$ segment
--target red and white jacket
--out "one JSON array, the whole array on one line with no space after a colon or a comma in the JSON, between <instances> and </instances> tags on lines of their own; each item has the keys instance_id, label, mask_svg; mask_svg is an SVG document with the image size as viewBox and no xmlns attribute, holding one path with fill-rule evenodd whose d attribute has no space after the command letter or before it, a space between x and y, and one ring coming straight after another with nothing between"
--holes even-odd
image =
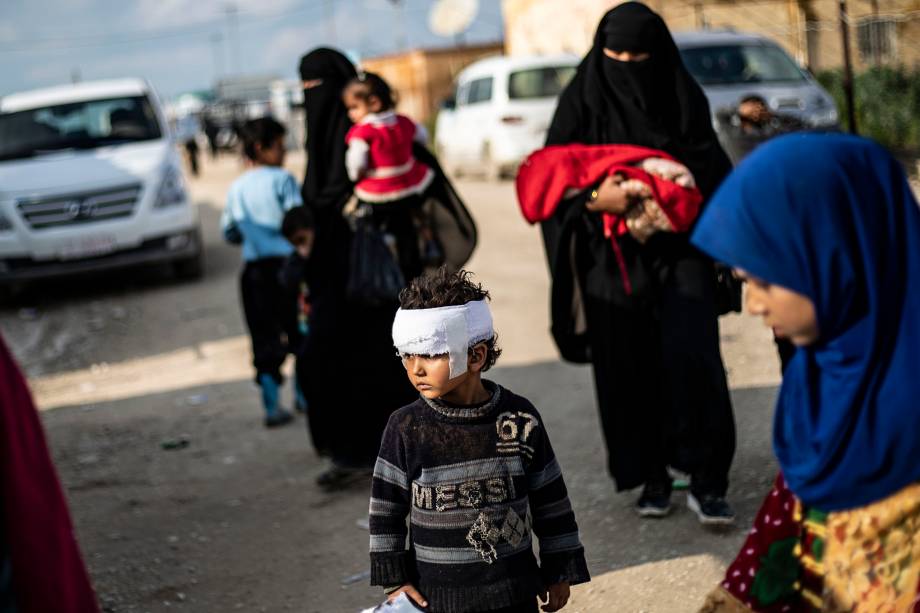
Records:
<instances>
[{"instance_id":1,"label":"red and white jacket","mask_svg":"<svg viewBox=\"0 0 920 613\"><path fill-rule=\"evenodd\" d=\"M346 136L348 148L346 155L346 166L350 179L355 182L355 194L362 201L373 203L390 202L421 193L429 186L434 176L433 170L415 159L412 152L413 141L425 142L425 130L406 117L389 111L377 114L369 114L350 129Z\"/></svg>"}]
</instances>

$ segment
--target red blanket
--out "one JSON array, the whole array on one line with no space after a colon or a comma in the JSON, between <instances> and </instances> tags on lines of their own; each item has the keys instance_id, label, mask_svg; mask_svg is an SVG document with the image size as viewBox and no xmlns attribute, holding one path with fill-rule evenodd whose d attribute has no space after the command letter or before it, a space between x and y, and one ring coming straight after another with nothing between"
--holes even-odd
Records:
<instances>
[{"instance_id":1,"label":"red blanket","mask_svg":"<svg viewBox=\"0 0 920 613\"><path fill-rule=\"evenodd\" d=\"M12 567L12 587L18 611L22 613L97 613L99 609L75 539L66 501L46 445L43 429L24 379L8 350L0 338L0 499L2 506L3 531Z\"/></svg>"},{"instance_id":2,"label":"red blanket","mask_svg":"<svg viewBox=\"0 0 920 613\"><path fill-rule=\"evenodd\" d=\"M654 231L687 232L698 215L703 198L688 171L673 157L662 151L630 145L559 145L546 147L531 154L522 165L517 175L516 186L519 203L524 217L532 224L550 219L568 190L572 189L580 191L600 183L605 177L616 174L624 178L623 186L629 186L627 193L635 195L636 182L647 186L646 194L624 215L602 214L605 235L610 239L618 264L626 293L633 293L617 237L631 232L642 244ZM685 170L684 185L642 167L650 169L661 164L648 164L649 161L671 163Z\"/></svg>"},{"instance_id":3,"label":"red blanket","mask_svg":"<svg viewBox=\"0 0 920 613\"><path fill-rule=\"evenodd\" d=\"M516 181L516 187L521 210L526 220L532 224L550 219L568 189L582 190L601 181L606 176L616 174L645 183L650 189L653 197L669 220L674 232L688 231L699 212L702 196L696 187L684 187L636 166L648 158L658 158L678 162L673 157L662 151L630 145L561 145L546 147L531 154L520 168ZM624 217L604 214L606 227L618 236L629 232Z\"/></svg>"}]
</instances>

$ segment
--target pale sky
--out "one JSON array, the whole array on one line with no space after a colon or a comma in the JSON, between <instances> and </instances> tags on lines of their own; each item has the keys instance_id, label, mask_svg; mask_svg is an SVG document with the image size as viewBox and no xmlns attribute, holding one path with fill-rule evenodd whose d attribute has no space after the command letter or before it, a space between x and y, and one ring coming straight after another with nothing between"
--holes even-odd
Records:
<instances>
[{"instance_id":1,"label":"pale sky","mask_svg":"<svg viewBox=\"0 0 920 613\"><path fill-rule=\"evenodd\" d=\"M83 80L134 76L147 77L164 97L211 86L219 70L222 76L237 72L226 8L237 6L241 73L275 75L296 78L299 57L314 46L334 46L365 58L398 50L407 42L410 48L448 46L455 41L429 32L428 15L434 0L401 0L397 8L388 0L129 0L0 0L0 95L33 88L70 82L75 70ZM479 13L464 38L468 43L497 41L502 37L502 21L499 0L481 0Z\"/></svg>"}]
</instances>

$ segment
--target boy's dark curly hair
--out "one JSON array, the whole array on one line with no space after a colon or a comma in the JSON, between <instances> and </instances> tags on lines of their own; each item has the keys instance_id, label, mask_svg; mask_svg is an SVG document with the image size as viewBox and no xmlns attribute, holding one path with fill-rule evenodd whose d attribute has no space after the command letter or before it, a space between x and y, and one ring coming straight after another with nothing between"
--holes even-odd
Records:
<instances>
[{"instance_id":1,"label":"boy's dark curly hair","mask_svg":"<svg viewBox=\"0 0 920 613\"><path fill-rule=\"evenodd\" d=\"M412 280L407 287L399 293L400 307L407 310L445 307L450 306L460 306L470 302L482 300L491 300L490 294L482 285L471 281L472 273L464 270L452 273L445 265L433 272L427 273ZM497 343L497 335L486 341L487 355L482 371L487 371L495 364L502 352Z\"/></svg>"}]
</instances>

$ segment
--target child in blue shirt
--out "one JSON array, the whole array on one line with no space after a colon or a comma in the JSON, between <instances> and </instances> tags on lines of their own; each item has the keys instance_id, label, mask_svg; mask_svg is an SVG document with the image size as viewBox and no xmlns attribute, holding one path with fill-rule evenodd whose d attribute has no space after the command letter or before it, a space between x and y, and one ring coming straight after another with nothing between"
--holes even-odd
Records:
<instances>
[{"instance_id":1,"label":"child in blue shirt","mask_svg":"<svg viewBox=\"0 0 920 613\"><path fill-rule=\"evenodd\" d=\"M280 370L291 346L296 345L298 333L296 304L279 282L279 272L285 260L294 249L281 233L281 224L286 212L302 203L299 187L294 177L282 167L285 154L284 142L285 128L272 118L264 117L248 121L241 130L244 154L252 167L231 184L221 222L223 234L228 243L241 244L244 263L240 284L244 314L251 338L256 380L261 389L266 428L280 426L292 421L292 414L279 406L279 389L283 380Z\"/></svg>"}]
</instances>

